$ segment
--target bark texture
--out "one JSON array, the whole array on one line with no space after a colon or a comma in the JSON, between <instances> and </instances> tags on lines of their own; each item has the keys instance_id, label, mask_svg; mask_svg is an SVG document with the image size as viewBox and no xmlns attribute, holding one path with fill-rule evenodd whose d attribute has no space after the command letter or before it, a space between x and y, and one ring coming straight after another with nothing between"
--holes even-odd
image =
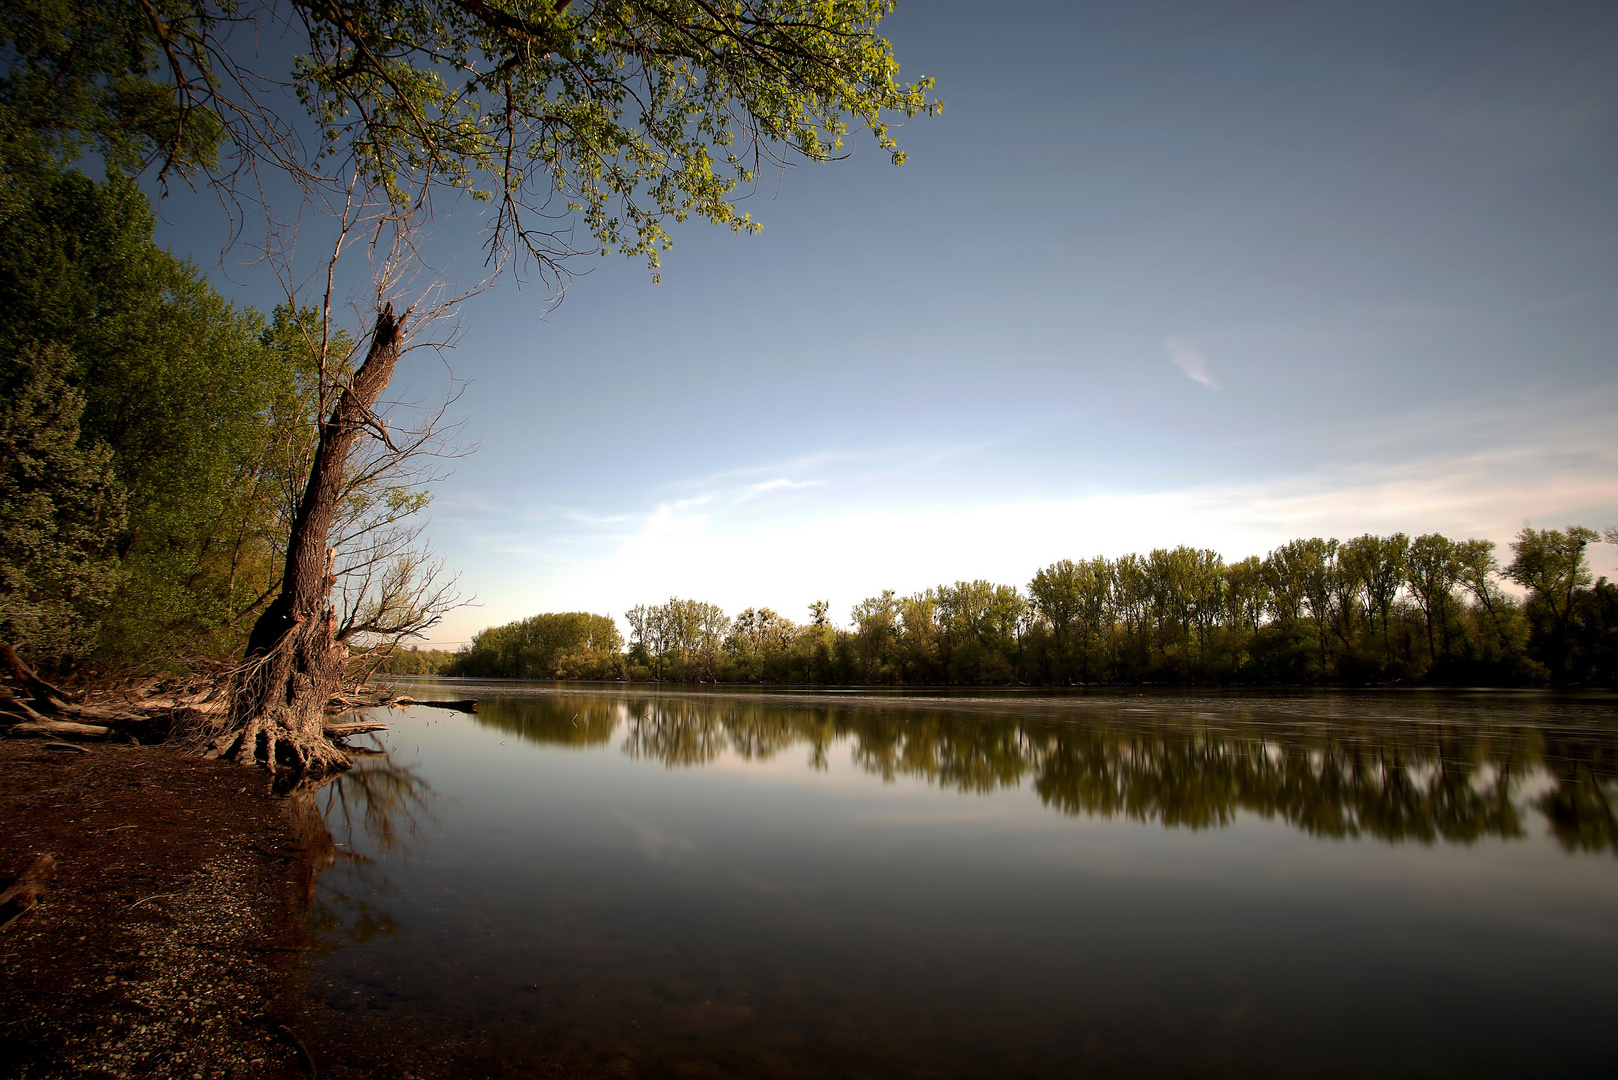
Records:
<instances>
[{"instance_id":1,"label":"bark texture","mask_svg":"<svg viewBox=\"0 0 1618 1080\"><path fill-rule=\"evenodd\" d=\"M391 303L379 313L365 360L342 391L322 427L312 468L291 530L281 592L258 619L250 635L244 663L233 684L227 731L215 744L216 751L243 764L286 765L300 773L319 774L348 768L348 759L325 737L323 718L325 704L343 688L348 658L347 646L335 640L336 615L331 602L333 553L327 541L341 501L349 457L381 394L391 380L400 353L403 321L395 319Z\"/></svg>"}]
</instances>

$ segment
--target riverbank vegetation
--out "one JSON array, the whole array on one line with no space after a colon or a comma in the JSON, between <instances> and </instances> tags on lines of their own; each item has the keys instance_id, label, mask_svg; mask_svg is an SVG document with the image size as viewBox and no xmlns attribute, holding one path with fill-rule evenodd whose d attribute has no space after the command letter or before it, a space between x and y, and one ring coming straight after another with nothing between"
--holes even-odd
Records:
<instances>
[{"instance_id":1,"label":"riverbank vegetation","mask_svg":"<svg viewBox=\"0 0 1618 1080\"><path fill-rule=\"evenodd\" d=\"M444 674L530 678L663 680L687 682L874 685L1325 684L1613 685L1618 679L1618 587L1590 575L1586 547L1604 538L1587 527L1562 530L1525 528L1510 546L1512 559L1500 566L1492 542L1432 535L1291 540L1268 554L1227 563L1217 552L1180 547L1118 557L1059 561L1038 571L1026 586L964 580L901 596L890 590L856 604L845 627L832 624L825 602L816 602L801 625L767 608L749 608L732 619L716 605L678 598L626 612L627 641L605 615L542 615L484 631L444 669ZM1604 541L1618 544L1618 529L1608 529Z\"/></svg>"},{"instance_id":2,"label":"riverbank vegetation","mask_svg":"<svg viewBox=\"0 0 1618 1080\"><path fill-rule=\"evenodd\" d=\"M0 636L35 666L59 678L156 676L217 666L242 653L254 622L281 587L287 540L319 429L321 364L305 335L315 316L283 306L268 315L227 302L194 266L155 245L152 205L133 183L116 175L98 184L76 170L16 167L5 170L9 201L0 223L0 517ZM344 645L377 642L415 600L423 575L410 524L429 503L425 491L383 471L362 472L345 486L331 569L337 586L335 638Z\"/></svg>"},{"instance_id":3,"label":"riverbank vegetation","mask_svg":"<svg viewBox=\"0 0 1618 1080\"><path fill-rule=\"evenodd\" d=\"M5 171L8 204L0 223L0 347L5 357L0 416L0 640L14 642L36 665L60 675L82 668L141 669L158 658L223 657L240 649L248 621L277 584L286 491L309 420L302 358L290 342L285 320L232 306L208 285L196 268L155 246L151 205L132 183L117 177L99 185L75 170L11 169Z\"/></svg>"}]
</instances>

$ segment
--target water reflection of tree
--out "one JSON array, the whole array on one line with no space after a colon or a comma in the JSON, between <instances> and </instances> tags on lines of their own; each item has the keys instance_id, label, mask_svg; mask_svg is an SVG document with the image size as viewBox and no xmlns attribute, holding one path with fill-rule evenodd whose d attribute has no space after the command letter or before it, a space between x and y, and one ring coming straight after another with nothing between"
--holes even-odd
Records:
<instances>
[{"instance_id":1,"label":"water reflection of tree","mask_svg":"<svg viewBox=\"0 0 1618 1080\"><path fill-rule=\"evenodd\" d=\"M301 817L312 818L301 831L312 836L317 825L331 854L311 878L306 895L311 950L317 957L347 946L398 936L399 926L393 915L375 901L394 891L378 860L382 856L403 854L418 835L424 819L431 820L435 794L429 783L410 767L397 763L378 745L356 756L352 769L300 794L307 802Z\"/></svg>"},{"instance_id":2,"label":"water reflection of tree","mask_svg":"<svg viewBox=\"0 0 1618 1080\"><path fill-rule=\"evenodd\" d=\"M810 748L810 764L817 768L826 768L826 751L840 734L826 710L792 710L739 702L699 702L677 699L639 699L628 703L624 752L632 757L658 760L671 767L687 767L709 763L727 750L746 760L766 760L791 747L806 742Z\"/></svg>"},{"instance_id":3,"label":"water reflection of tree","mask_svg":"<svg viewBox=\"0 0 1618 1080\"><path fill-rule=\"evenodd\" d=\"M935 783L965 792L988 793L1000 788L1017 786L1036 764L1035 749L1021 723L961 719L956 717L890 715L852 718L855 741L852 751L854 763L890 782L899 774L924 776Z\"/></svg>"},{"instance_id":4,"label":"water reflection of tree","mask_svg":"<svg viewBox=\"0 0 1618 1080\"><path fill-rule=\"evenodd\" d=\"M846 739L856 765L889 781L905 775L966 793L987 793L1028 783L1047 806L1066 814L1127 818L1179 828L1225 828L1242 812L1277 819L1312 835L1337 838L1370 837L1390 842L1453 843L1524 836L1528 810L1541 812L1566 850L1618 851L1618 736L1600 729L1526 723L1509 727L1439 712L1415 722L1385 713L1365 717L1289 715L1285 723L1263 713L1111 715L1077 722L907 708L807 708L758 702L659 697L618 703L563 699L525 717L496 718L492 724L542 742L580 741L551 717L593 710L589 741L606 742L620 714L626 721L625 753L679 767L700 766L727 752L760 761L807 743L812 763L823 768L831 744ZM1543 794L1523 795L1543 782L1550 786Z\"/></svg>"},{"instance_id":5,"label":"water reflection of tree","mask_svg":"<svg viewBox=\"0 0 1618 1080\"><path fill-rule=\"evenodd\" d=\"M323 819L342 845L352 851L358 843L382 855L391 853L418 837L422 818L432 818L431 806L436 794L429 783L410 767L395 763L386 751L359 756L350 771L340 774L318 789Z\"/></svg>"},{"instance_id":6,"label":"water reflection of tree","mask_svg":"<svg viewBox=\"0 0 1618 1080\"><path fill-rule=\"evenodd\" d=\"M622 709L618 702L602 699L524 700L492 698L479 702L479 711L474 717L480 725L518 736L528 741L545 744L584 747L609 742L622 717Z\"/></svg>"},{"instance_id":7,"label":"water reflection of tree","mask_svg":"<svg viewBox=\"0 0 1618 1080\"><path fill-rule=\"evenodd\" d=\"M679 699L648 701L642 699L628 704L628 730L623 749L631 758L648 758L661 761L671 767L707 764L719 756L730 743L724 720L736 721L734 715L727 717L710 705Z\"/></svg>"},{"instance_id":8,"label":"water reflection of tree","mask_svg":"<svg viewBox=\"0 0 1618 1080\"><path fill-rule=\"evenodd\" d=\"M1618 803L1618 755L1611 739L1587 733L1556 732L1547 734L1545 741L1545 767L1557 783L1534 803L1536 807L1546 818L1559 841L1570 850L1600 851L1607 850L1618 852L1618 821L1613 810Z\"/></svg>"},{"instance_id":9,"label":"water reflection of tree","mask_svg":"<svg viewBox=\"0 0 1618 1080\"><path fill-rule=\"evenodd\" d=\"M1161 730L1148 736L1110 730L1064 728L1042 749L1034 787L1047 804L1068 813L1126 817L1180 827L1201 828L1227 825L1242 811L1278 818L1311 834L1334 837L1371 836L1387 840L1470 842L1485 836L1516 837L1524 833L1512 791L1517 778L1509 759L1495 760L1480 741L1418 729L1321 733L1311 737Z\"/></svg>"}]
</instances>

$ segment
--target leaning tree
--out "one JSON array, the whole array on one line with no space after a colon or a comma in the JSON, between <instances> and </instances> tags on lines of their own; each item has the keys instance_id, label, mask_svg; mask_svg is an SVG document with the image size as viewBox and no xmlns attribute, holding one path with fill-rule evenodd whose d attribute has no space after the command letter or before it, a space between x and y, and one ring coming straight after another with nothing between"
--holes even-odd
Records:
<instances>
[{"instance_id":1,"label":"leaning tree","mask_svg":"<svg viewBox=\"0 0 1618 1080\"><path fill-rule=\"evenodd\" d=\"M864 129L897 165L903 161L888 121L938 111L928 79L901 83L891 45L878 32L893 0L269 0L260 4L213 0L21 0L5 5L0 135L9 162L70 161L89 148L118 168L214 186L232 207L274 216L266 190L298 190L307 198L385 206L377 221L398 240L448 195L488 202L485 240L492 270L529 271L559 289L573 255L616 252L646 259L654 277L670 224L694 215L745 233L760 228L734 201L767 168L839 157L851 132ZM317 771L347 766L323 736L322 709L345 678L347 650L337 639L331 537L356 448L364 438L389 438L377 405L421 312L379 286L370 330L355 363L334 364L314 452L293 519L281 589L251 633L219 748L239 760ZM262 56L297 54L280 68Z\"/></svg>"}]
</instances>

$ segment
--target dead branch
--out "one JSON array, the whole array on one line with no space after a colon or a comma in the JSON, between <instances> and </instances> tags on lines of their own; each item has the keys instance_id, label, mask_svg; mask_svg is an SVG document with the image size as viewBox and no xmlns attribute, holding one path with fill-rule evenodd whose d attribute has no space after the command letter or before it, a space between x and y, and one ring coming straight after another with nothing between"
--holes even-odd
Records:
<instances>
[{"instance_id":1,"label":"dead branch","mask_svg":"<svg viewBox=\"0 0 1618 1080\"><path fill-rule=\"evenodd\" d=\"M388 730L388 725L376 722L362 721L346 723L326 723L323 729L326 737L336 739L344 738L354 735Z\"/></svg>"},{"instance_id":2,"label":"dead branch","mask_svg":"<svg viewBox=\"0 0 1618 1080\"><path fill-rule=\"evenodd\" d=\"M0 662L4 663L10 677L15 683L29 691L35 704L45 708L52 708L72 702L73 696L42 679L19 657L11 644L0 642Z\"/></svg>"},{"instance_id":3,"label":"dead branch","mask_svg":"<svg viewBox=\"0 0 1618 1080\"><path fill-rule=\"evenodd\" d=\"M1 931L22 915L33 909L57 871L58 865L54 857L48 854L39 854L30 865L0 896L0 917L5 917L5 921L0 924Z\"/></svg>"},{"instance_id":4,"label":"dead branch","mask_svg":"<svg viewBox=\"0 0 1618 1080\"><path fill-rule=\"evenodd\" d=\"M0 699L0 723L33 722L44 722L47 718L28 705L23 699L17 698Z\"/></svg>"},{"instance_id":5,"label":"dead branch","mask_svg":"<svg viewBox=\"0 0 1618 1080\"><path fill-rule=\"evenodd\" d=\"M418 700L408 697L400 697L395 699L394 704L401 706L412 706L433 707L469 713L475 713L477 709L477 699L437 700Z\"/></svg>"},{"instance_id":6,"label":"dead branch","mask_svg":"<svg viewBox=\"0 0 1618 1080\"><path fill-rule=\"evenodd\" d=\"M86 724L69 721L46 719L35 722L18 723L7 729L6 734L11 737L34 737L57 738L71 737L92 738L103 738L109 734L111 729L105 725Z\"/></svg>"}]
</instances>

